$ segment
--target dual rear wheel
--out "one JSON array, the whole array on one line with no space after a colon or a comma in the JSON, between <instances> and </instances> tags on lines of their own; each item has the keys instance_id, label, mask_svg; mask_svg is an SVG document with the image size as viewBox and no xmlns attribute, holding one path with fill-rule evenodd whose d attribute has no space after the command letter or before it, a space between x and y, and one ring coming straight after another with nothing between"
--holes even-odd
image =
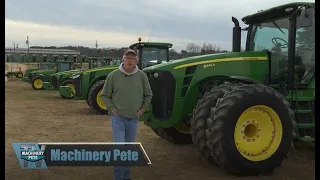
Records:
<instances>
[{"instance_id":1,"label":"dual rear wheel","mask_svg":"<svg viewBox=\"0 0 320 180\"><path fill-rule=\"evenodd\" d=\"M172 142L182 142L186 143L192 141L196 146L204 158L213 163L218 165L231 173L239 175L254 175L270 173L276 168L281 165L282 161L286 158L291 146L294 135L295 124L293 111L290 109L289 104L280 93L269 87L257 84L251 85L246 85L231 84L227 85L221 85L213 88L204 95L198 102L194 110L191 120L191 134L183 134L174 127L170 128L156 128L158 135Z\"/></svg>"}]
</instances>

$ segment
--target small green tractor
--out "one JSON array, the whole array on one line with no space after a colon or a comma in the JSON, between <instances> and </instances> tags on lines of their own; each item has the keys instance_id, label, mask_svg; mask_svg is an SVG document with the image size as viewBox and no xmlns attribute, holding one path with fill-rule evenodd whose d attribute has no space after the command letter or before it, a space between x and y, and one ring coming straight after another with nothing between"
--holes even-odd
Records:
<instances>
[{"instance_id":1,"label":"small green tractor","mask_svg":"<svg viewBox=\"0 0 320 180\"><path fill-rule=\"evenodd\" d=\"M249 27L241 29L238 20L232 17L235 26L233 30L233 52L206 55L191 57L145 68L144 72L148 75L153 94L151 105L139 119L152 129L160 137L174 143L193 143L207 160L234 174L245 175L269 174L282 163L293 144L293 140L315 141L315 135L315 37L314 3L289 3L246 16L241 20ZM247 38L245 51L240 51L242 30L247 31Z\"/></svg>"},{"instance_id":2,"label":"small green tractor","mask_svg":"<svg viewBox=\"0 0 320 180\"><path fill-rule=\"evenodd\" d=\"M32 69L27 69L24 74L23 78L21 79L22 81L30 83L29 81L30 81L28 77L30 73L34 71L39 70L39 68L30 68ZM40 66L40 64L37 65Z\"/></svg>"},{"instance_id":3,"label":"small green tractor","mask_svg":"<svg viewBox=\"0 0 320 180\"><path fill-rule=\"evenodd\" d=\"M13 71L13 68L11 68L11 70L6 73L7 77L15 77L21 79L19 78L23 78L24 75L22 71L21 72L21 67L15 67L20 70L16 71Z\"/></svg>"},{"instance_id":4,"label":"small green tractor","mask_svg":"<svg viewBox=\"0 0 320 180\"><path fill-rule=\"evenodd\" d=\"M88 70L74 74L70 79L70 80L74 86L74 90L67 86L60 86L59 91L62 96L68 97L72 97L76 100L86 100L87 104L99 114L107 114L108 112L105 105L101 100L100 95L106 78L108 74L119 67L120 61L116 63L111 63L117 65L114 65L98 68ZM138 65L140 69L154 65L167 62L169 61L169 49L173 45L169 43L147 42L141 42L141 39L139 37L139 42L131 45L128 47L137 51L138 51L139 57L139 63Z\"/></svg>"},{"instance_id":5,"label":"small green tractor","mask_svg":"<svg viewBox=\"0 0 320 180\"><path fill-rule=\"evenodd\" d=\"M63 72L68 71L72 69L74 70L75 69L75 65L74 61L66 61L58 60L54 63L48 63L47 65L52 68L50 69L40 70L34 71L31 73L28 74L31 76L31 85L34 90L44 90L44 82L48 82L51 75L56 73L59 72Z\"/></svg>"},{"instance_id":6,"label":"small green tractor","mask_svg":"<svg viewBox=\"0 0 320 180\"><path fill-rule=\"evenodd\" d=\"M52 70L54 67L54 63L50 62L41 62L39 63L38 64L38 68L36 69L27 69L25 73L23 79L22 77L22 81L27 82L30 84L32 83L32 80L35 75L39 72L46 71L52 71Z\"/></svg>"},{"instance_id":7,"label":"small green tractor","mask_svg":"<svg viewBox=\"0 0 320 180\"><path fill-rule=\"evenodd\" d=\"M59 90L59 86L69 86L74 92L74 87L70 78L73 75L80 72L85 71L85 69L79 69L75 70L72 70L60 72L56 73L51 75L48 82L44 82L43 85L44 89L46 89ZM112 60L111 58L99 57L89 57L89 69L99 68L100 67L104 67L110 65ZM60 94L61 98L66 99L72 99L72 97L67 97L62 94Z\"/></svg>"}]
</instances>

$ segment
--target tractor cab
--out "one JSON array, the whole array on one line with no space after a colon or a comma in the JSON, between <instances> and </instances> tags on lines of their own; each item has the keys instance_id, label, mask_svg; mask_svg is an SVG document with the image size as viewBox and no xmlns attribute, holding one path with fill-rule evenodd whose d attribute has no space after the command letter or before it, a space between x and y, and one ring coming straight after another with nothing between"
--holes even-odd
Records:
<instances>
[{"instance_id":1,"label":"tractor cab","mask_svg":"<svg viewBox=\"0 0 320 180\"><path fill-rule=\"evenodd\" d=\"M57 61L56 64L56 70L57 72L61 72L68 71L74 69L74 62L72 61Z\"/></svg>"},{"instance_id":2,"label":"tractor cab","mask_svg":"<svg viewBox=\"0 0 320 180\"><path fill-rule=\"evenodd\" d=\"M315 34L314 3L291 3L273 8L250 15L243 18L243 22L247 24L249 27L244 29L248 31L247 36L246 51L264 51L268 53L269 59L269 73L267 78L266 76L266 84L282 84L283 87L287 87L287 90L294 89L294 87L306 89L315 73ZM240 39L241 29L237 20L233 17L232 19L235 24L233 32L233 51L238 52L240 51Z\"/></svg>"},{"instance_id":3,"label":"tractor cab","mask_svg":"<svg viewBox=\"0 0 320 180\"><path fill-rule=\"evenodd\" d=\"M106 66L111 65L112 60L111 58L97 57L89 57L89 69L93 68Z\"/></svg>"},{"instance_id":4,"label":"tractor cab","mask_svg":"<svg viewBox=\"0 0 320 180\"><path fill-rule=\"evenodd\" d=\"M151 42L141 42L141 38L139 38L139 42L131 45L128 47L138 52L139 58L138 66L140 70L141 69L154 65L163 63L169 61L169 50L173 45L169 43Z\"/></svg>"},{"instance_id":5,"label":"tractor cab","mask_svg":"<svg viewBox=\"0 0 320 180\"><path fill-rule=\"evenodd\" d=\"M39 69L44 70L50 70L54 68L54 67L53 63L40 63L38 64L39 68Z\"/></svg>"}]
</instances>

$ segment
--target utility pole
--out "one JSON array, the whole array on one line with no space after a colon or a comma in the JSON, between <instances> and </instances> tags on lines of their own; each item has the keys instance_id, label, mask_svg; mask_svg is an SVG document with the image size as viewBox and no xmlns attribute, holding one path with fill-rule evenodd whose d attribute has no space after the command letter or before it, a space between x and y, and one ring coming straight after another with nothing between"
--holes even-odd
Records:
<instances>
[{"instance_id":1,"label":"utility pole","mask_svg":"<svg viewBox=\"0 0 320 180\"><path fill-rule=\"evenodd\" d=\"M14 41L14 48L13 57L13 61L15 61L15 50L16 46Z\"/></svg>"},{"instance_id":2,"label":"utility pole","mask_svg":"<svg viewBox=\"0 0 320 180\"><path fill-rule=\"evenodd\" d=\"M29 36L27 36L26 44L28 49L28 56L29 54Z\"/></svg>"},{"instance_id":3,"label":"utility pole","mask_svg":"<svg viewBox=\"0 0 320 180\"><path fill-rule=\"evenodd\" d=\"M98 46L97 39L95 44L96 50L96 56L98 56Z\"/></svg>"},{"instance_id":4,"label":"utility pole","mask_svg":"<svg viewBox=\"0 0 320 180\"><path fill-rule=\"evenodd\" d=\"M27 57L29 57L29 40L29 36L27 36L26 45L27 45L27 49L28 53L27 51ZM28 59L28 65L29 63L29 58Z\"/></svg>"}]
</instances>

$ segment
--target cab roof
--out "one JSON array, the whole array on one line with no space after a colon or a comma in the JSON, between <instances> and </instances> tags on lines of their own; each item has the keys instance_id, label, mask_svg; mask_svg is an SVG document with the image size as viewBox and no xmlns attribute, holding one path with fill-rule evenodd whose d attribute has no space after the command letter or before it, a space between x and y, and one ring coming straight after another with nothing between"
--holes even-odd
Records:
<instances>
[{"instance_id":1,"label":"cab roof","mask_svg":"<svg viewBox=\"0 0 320 180\"><path fill-rule=\"evenodd\" d=\"M166 47L170 48L174 45L170 43L160 42L141 42L139 43L135 43L129 46L130 49L133 49L140 46L155 47Z\"/></svg>"},{"instance_id":2,"label":"cab roof","mask_svg":"<svg viewBox=\"0 0 320 180\"><path fill-rule=\"evenodd\" d=\"M242 20L245 24L250 24L262 22L266 20L273 19L280 17L287 16L294 12L296 10L301 6L314 7L314 3L308 2L292 2L294 3L289 3L278 6L265 10L260 11L256 13L243 17ZM285 10L289 8L292 8L292 10L288 12Z\"/></svg>"}]
</instances>

